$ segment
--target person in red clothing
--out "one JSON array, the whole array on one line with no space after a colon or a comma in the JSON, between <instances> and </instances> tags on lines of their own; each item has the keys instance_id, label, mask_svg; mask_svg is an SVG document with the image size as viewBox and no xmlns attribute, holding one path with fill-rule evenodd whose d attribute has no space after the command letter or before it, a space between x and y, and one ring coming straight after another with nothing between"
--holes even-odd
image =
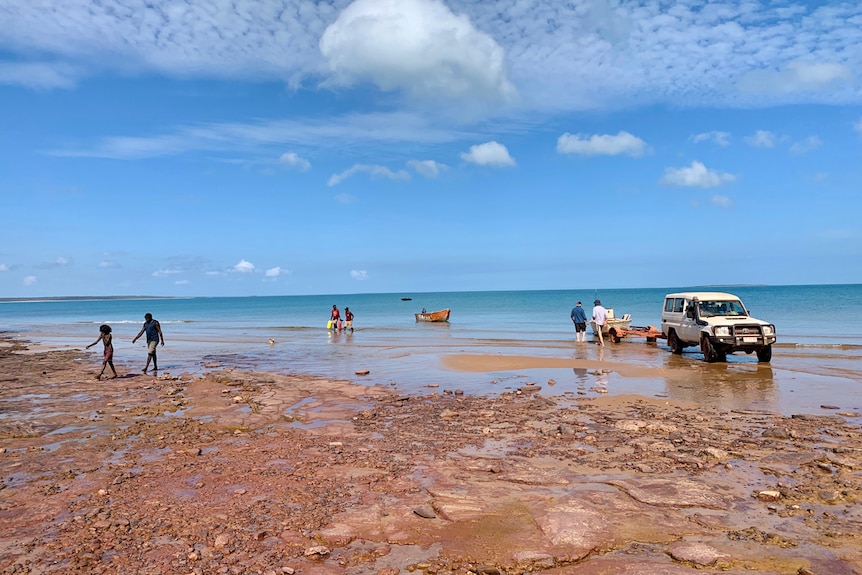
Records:
<instances>
[{"instance_id":1,"label":"person in red clothing","mask_svg":"<svg viewBox=\"0 0 862 575\"><path fill-rule=\"evenodd\" d=\"M349 329L352 334L353 330L353 323L354 315L349 309L349 307L345 307L345 319L344 328L345 330Z\"/></svg>"},{"instance_id":2,"label":"person in red clothing","mask_svg":"<svg viewBox=\"0 0 862 575\"><path fill-rule=\"evenodd\" d=\"M113 375L112 379L118 377L116 370L113 363L113 347L112 342L111 327L106 324L100 325L100 336L96 341L85 347L88 349L101 341L104 347L103 354L103 359L102 370L96 377L97 380L101 378L104 373L107 366L110 366Z\"/></svg>"},{"instance_id":3,"label":"person in red clothing","mask_svg":"<svg viewBox=\"0 0 862 575\"><path fill-rule=\"evenodd\" d=\"M331 327L334 331L338 329L338 323L341 319L340 312L336 305L334 303L332 307L330 322L331 320Z\"/></svg>"}]
</instances>

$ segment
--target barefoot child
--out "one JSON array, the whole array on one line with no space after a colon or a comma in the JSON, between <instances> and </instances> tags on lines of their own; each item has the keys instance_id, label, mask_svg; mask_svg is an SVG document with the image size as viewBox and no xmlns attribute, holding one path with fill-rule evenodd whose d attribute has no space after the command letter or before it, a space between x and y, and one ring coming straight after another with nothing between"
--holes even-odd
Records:
<instances>
[{"instance_id":1,"label":"barefoot child","mask_svg":"<svg viewBox=\"0 0 862 575\"><path fill-rule=\"evenodd\" d=\"M112 342L111 327L106 324L100 325L100 335L98 339L87 347L87 349L102 341L104 345L104 353L102 369L96 379L100 379L109 364L113 374L112 379L118 377L113 362L113 347Z\"/></svg>"}]
</instances>

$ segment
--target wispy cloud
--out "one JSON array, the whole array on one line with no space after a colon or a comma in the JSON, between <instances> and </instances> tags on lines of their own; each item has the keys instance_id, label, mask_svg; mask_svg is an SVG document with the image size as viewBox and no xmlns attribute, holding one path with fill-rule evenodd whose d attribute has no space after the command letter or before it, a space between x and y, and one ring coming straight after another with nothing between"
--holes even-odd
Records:
<instances>
[{"instance_id":1,"label":"wispy cloud","mask_svg":"<svg viewBox=\"0 0 862 575\"><path fill-rule=\"evenodd\" d=\"M368 279L368 274L366 270L351 270L350 275L353 279L361 281Z\"/></svg>"},{"instance_id":2,"label":"wispy cloud","mask_svg":"<svg viewBox=\"0 0 862 575\"><path fill-rule=\"evenodd\" d=\"M444 164L431 160L408 160L407 165L421 175L427 178L435 178L443 171L447 170L449 168Z\"/></svg>"},{"instance_id":3,"label":"wispy cloud","mask_svg":"<svg viewBox=\"0 0 862 575\"><path fill-rule=\"evenodd\" d=\"M33 275L29 275L24 277L23 281L23 285L26 286L31 286L37 283L37 277Z\"/></svg>"},{"instance_id":4,"label":"wispy cloud","mask_svg":"<svg viewBox=\"0 0 862 575\"><path fill-rule=\"evenodd\" d=\"M373 177L381 177L392 180L410 180L410 174L403 170L393 171L384 166L374 165L356 164L340 174L333 174L329 179L327 185L331 187L339 184L346 179L358 173L365 173L369 174Z\"/></svg>"},{"instance_id":5,"label":"wispy cloud","mask_svg":"<svg viewBox=\"0 0 862 575\"><path fill-rule=\"evenodd\" d=\"M499 167L514 166L515 162L505 146L495 141L491 141L478 145L471 146L469 152L461 153L461 158L465 161L479 165L486 166Z\"/></svg>"},{"instance_id":6,"label":"wispy cloud","mask_svg":"<svg viewBox=\"0 0 862 575\"><path fill-rule=\"evenodd\" d=\"M153 272L152 275L154 277L166 277L179 274L184 273L184 270L179 269L175 268L167 268L165 269L160 269Z\"/></svg>"},{"instance_id":7,"label":"wispy cloud","mask_svg":"<svg viewBox=\"0 0 862 575\"><path fill-rule=\"evenodd\" d=\"M5 272L9 271L9 270L8 266L4 263L0 263L0 272Z\"/></svg>"},{"instance_id":8,"label":"wispy cloud","mask_svg":"<svg viewBox=\"0 0 862 575\"><path fill-rule=\"evenodd\" d=\"M792 144L789 150L791 154L798 155L806 154L819 148L824 144L818 136L809 136L803 140Z\"/></svg>"},{"instance_id":9,"label":"wispy cloud","mask_svg":"<svg viewBox=\"0 0 862 575\"><path fill-rule=\"evenodd\" d=\"M730 133L721 131L710 131L692 136L692 141L695 143L707 142L712 142L722 147L726 147L730 145L731 136Z\"/></svg>"},{"instance_id":10,"label":"wispy cloud","mask_svg":"<svg viewBox=\"0 0 862 575\"><path fill-rule=\"evenodd\" d=\"M723 184L735 181L736 177L728 173L722 173L709 169L702 163L694 160L690 166L681 168L666 168L664 176L661 178L660 183L671 186L688 187L711 188L719 186Z\"/></svg>"},{"instance_id":11,"label":"wispy cloud","mask_svg":"<svg viewBox=\"0 0 862 575\"><path fill-rule=\"evenodd\" d=\"M712 195L710 198L710 203L715 206L723 208L732 208L734 204L733 200L729 197L724 195Z\"/></svg>"},{"instance_id":12,"label":"wispy cloud","mask_svg":"<svg viewBox=\"0 0 862 575\"><path fill-rule=\"evenodd\" d=\"M776 136L772 132L764 130L757 130L753 135L745 138L745 140L751 147L766 148L774 148L776 141Z\"/></svg>"},{"instance_id":13,"label":"wispy cloud","mask_svg":"<svg viewBox=\"0 0 862 575\"><path fill-rule=\"evenodd\" d=\"M603 155L628 155L634 157L640 157L649 149L643 140L625 131L621 131L615 135L599 134L587 136L581 134L573 135L569 133L565 133L558 138L557 145L557 152L563 154L576 154L588 156Z\"/></svg>"},{"instance_id":14,"label":"wispy cloud","mask_svg":"<svg viewBox=\"0 0 862 575\"><path fill-rule=\"evenodd\" d=\"M52 269L69 266L71 264L71 260L63 256L59 256L52 261L47 262L43 262L36 267L40 269Z\"/></svg>"}]
</instances>

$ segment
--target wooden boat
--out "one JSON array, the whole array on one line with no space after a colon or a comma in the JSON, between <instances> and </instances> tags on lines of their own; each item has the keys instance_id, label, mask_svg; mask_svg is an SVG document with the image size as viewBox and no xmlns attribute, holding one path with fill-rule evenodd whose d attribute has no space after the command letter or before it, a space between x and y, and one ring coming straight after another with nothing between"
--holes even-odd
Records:
<instances>
[{"instance_id":1,"label":"wooden boat","mask_svg":"<svg viewBox=\"0 0 862 575\"><path fill-rule=\"evenodd\" d=\"M410 301L413 299L410 297L400 297L401 301Z\"/></svg>"},{"instance_id":2,"label":"wooden boat","mask_svg":"<svg viewBox=\"0 0 862 575\"><path fill-rule=\"evenodd\" d=\"M439 311L429 312L425 312L414 314L417 322L448 322L450 315L450 309L447 308Z\"/></svg>"},{"instance_id":3,"label":"wooden boat","mask_svg":"<svg viewBox=\"0 0 862 575\"><path fill-rule=\"evenodd\" d=\"M611 328L628 329L631 324L631 314L625 314L620 318L615 317L613 309L606 309L607 317L606 323L602 327L602 334L608 334ZM597 333L595 322L591 321L589 323L594 334Z\"/></svg>"}]
</instances>

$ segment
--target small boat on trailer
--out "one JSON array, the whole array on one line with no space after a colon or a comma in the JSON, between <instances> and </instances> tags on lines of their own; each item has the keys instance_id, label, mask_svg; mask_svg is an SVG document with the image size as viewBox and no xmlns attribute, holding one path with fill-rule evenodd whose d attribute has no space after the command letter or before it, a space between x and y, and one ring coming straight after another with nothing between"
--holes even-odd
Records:
<instances>
[{"instance_id":1,"label":"small boat on trailer","mask_svg":"<svg viewBox=\"0 0 862 575\"><path fill-rule=\"evenodd\" d=\"M631 326L631 314L625 314L620 318L615 317L613 309L606 309L607 318L605 323L602 327L602 334L609 334L612 327L617 331L626 330ZM594 334L597 334L596 325L594 321L590 321L591 328Z\"/></svg>"},{"instance_id":2,"label":"small boat on trailer","mask_svg":"<svg viewBox=\"0 0 862 575\"><path fill-rule=\"evenodd\" d=\"M450 315L450 309L446 309L432 312L425 312L424 310L420 313L414 314L416 322L448 322Z\"/></svg>"}]
</instances>

